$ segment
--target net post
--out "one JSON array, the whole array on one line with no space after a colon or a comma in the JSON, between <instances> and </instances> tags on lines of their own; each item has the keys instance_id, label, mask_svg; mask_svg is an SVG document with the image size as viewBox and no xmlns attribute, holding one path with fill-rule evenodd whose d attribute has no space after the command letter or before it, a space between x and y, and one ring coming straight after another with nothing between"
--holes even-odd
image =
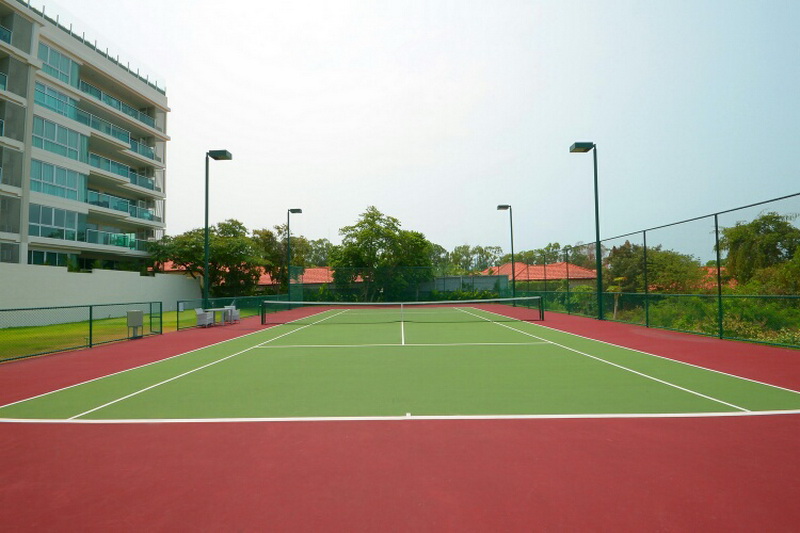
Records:
<instances>
[{"instance_id":1,"label":"net post","mask_svg":"<svg viewBox=\"0 0 800 533\"><path fill-rule=\"evenodd\" d=\"M93 348L93 307L91 304L89 307L89 312L88 343L89 348Z\"/></svg>"}]
</instances>

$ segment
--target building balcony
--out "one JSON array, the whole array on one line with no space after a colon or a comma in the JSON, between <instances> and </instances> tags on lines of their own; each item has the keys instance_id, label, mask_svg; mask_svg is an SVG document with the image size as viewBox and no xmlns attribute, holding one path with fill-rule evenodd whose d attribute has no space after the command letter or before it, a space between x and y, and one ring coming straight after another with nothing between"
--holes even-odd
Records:
<instances>
[{"instance_id":1,"label":"building balcony","mask_svg":"<svg viewBox=\"0 0 800 533\"><path fill-rule=\"evenodd\" d=\"M140 207L131 202L130 200L91 190L87 192L87 203L99 207L114 210L140 220L158 223L162 222L161 217L156 216L154 209Z\"/></svg>"},{"instance_id":2,"label":"building balcony","mask_svg":"<svg viewBox=\"0 0 800 533\"><path fill-rule=\"evenodd\" d=\"M86 94L132 117L146 125L157 130L154 118L111 96L94 86L82 80L80 82L80 90Z\"/></svg>"},{"instance_id":3,"label":"building balcony","mask_svg":"<svg viewBox=\"0 0 800 533\"><path fill-rule=\"evenodd\" d=\"M89 153L89 162L90 166L97 168L128 179L131 184L151 190L156 190L154 178L147 177L139 174L125 164L115 161L109 159L94 153Z\"/></svg>"},{"instance_id":4,"label":"building balcony","mask_svg":"<svg viewBox=\"0 0 800 533\"><path fill-rule=\"evenodd\" d=\"M85 232L85 238L84 242L88 243L126 248L132 250L143 251L147 251L146 245L146 241L136 239L135 234L129 233L115 233L103 231L87 229Z\"/></svg>"},{"instance_id":5,"label":"building balcony","mask_svg":"<svg viewBox=\"0 0 800 533\"><path fill-rule=\"evenodd\" d=\"M9 44L11 44L12 40L12 31L4 26L0 25L0 40L4 41Z\"/></svg>"},{"instance_id":6,"label":"building balcony","mask_svg":"<svg viewBox=\"0 0 800 533\"><path fill-rule=\"evenodd\" d=\"M36 103L59 114L63 115L104 134L108 135L124 143L131 151L154 161L159 161L153 148L139 141L133 139L130 132L106 120L79 108L67 101L40 90L38 82L35 94Z\"/></svg>"},{"instance_id":7,"label":"building balcony","mask_svg":"<svg viewBox=\"0 0 800 533\"><path fill-rule=\"evenodd\" d=\"M29 234L32 241L55 245L56 242L40 241L36 238L52 239L54 241L61 241L58 247L66 249L76 248L87 249L86 244L93 245L111 246L117 248L122 248L133 251L142 252L147 252L147 241L137 239L134 233L116 233L90 229L79 231L70 229L51 227L41 227L39 232Z\"/></svg>"}]
</instances>

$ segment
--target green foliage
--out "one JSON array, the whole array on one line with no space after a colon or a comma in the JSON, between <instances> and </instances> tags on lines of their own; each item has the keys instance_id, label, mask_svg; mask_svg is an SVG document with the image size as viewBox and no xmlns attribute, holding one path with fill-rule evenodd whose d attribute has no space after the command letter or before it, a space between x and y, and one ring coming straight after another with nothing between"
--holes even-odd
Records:
<instances>
[{"instance_id":1,"label":"green foliage","mask_svg":"<svg viewBox=\"0 0 800 533\"><path fill-rule=\"evenodd\" d=\"M649 290L665 293L689 293L703 290L703 280L705 273L697 259L692 256L664 249L659 245L647 248L647 284ZM643 292L645 287L645 260L644 247L627 241L622 245L611 249L606 260L608 274L604 278L614 280L613 285L619 289L611 292ZM610 289L610 285L606 285L606 290Z\"/></svg>"},{"instance_id":2,"label":"green foliage","mask_svg":"<svg viewBox=\"0 0 800 533\"><path fill-rule=\"evenodd\" d=\"M748 223L738 221L734 227L722 229L720 239L720 251L727 251L726 266L732 276L740 283L744 284L751 280L759 270L779 265L792 260L800 246L800 229L790 224L798 215L780 215L774 212L768 212Z\"/></svg>"},{"instance_id":3,"label":"green foliage","mask_svg":"<svg viewBox=\"0 0 800 533\"><path fill-rule=\"evenodd\" d=\"M339 288L351 286L359 277L362 281L359 287L363 301L391 301L400 299L421 282L429 280L433 278L432 261L433 245L419 232L401 229L399 220L393 217L384 215L375 206L369 206L354 225L341 228L342 245L332 251L329 263L334 270L334 282ZM415 269L406 267L421 267Z\"/></svg>"},{"instance_id":4,"label":"green foliage","mask_svg":"<svg viewBox=\"0 0 800 533\"><path fill-rule=\"evenodd\" d=\"M430 295L430 300L435 301L460 300L473 300L497 298L497 294L488 290L471 290L440 291L433 290Z\"/></svg>"},{"instance_id":5,"label":"green foliage","mask_svg":"<svg viewBox=\"0 0 800 533\"><path fill-rule=\"evenodd\" d=\"M455 247L449 255L449 268L446 269L445 275L465 275L480 272L489 268L499 262L502 251L501 247L489 246L472 246L465 244Z\"/></svg>"},{"instance_id":6,"label":"green foliage","mask_svg":"<svg viewBox=\"0 0 800 533\"><path fill-rule=\"evenodd\" d=\"M255 292L264 262L258 254L258 251L245 226L239 222L231 219L209 228L209 268L211 296L226 296L247 295ZM167 236L148 245L152 260L161 264L170 260L176 267L181 267L193 278L202 279L204 274L204 228L191 230L175 237Z\"/></svg>"},{"instance_id":7,"label":"green foliage","mask_svg":"<svg viewBox=\"0 0 800 533\"><path fill-rule=\"evenodd\" d=\"M307 240L309 249L306 255L304 265L312 267L320 267L327 266L330 255L334 248L334 245L327 239L324 238L320 239L308 241ZM304 240L306 238L300 237Z\"/></svg>"}]
</instances>

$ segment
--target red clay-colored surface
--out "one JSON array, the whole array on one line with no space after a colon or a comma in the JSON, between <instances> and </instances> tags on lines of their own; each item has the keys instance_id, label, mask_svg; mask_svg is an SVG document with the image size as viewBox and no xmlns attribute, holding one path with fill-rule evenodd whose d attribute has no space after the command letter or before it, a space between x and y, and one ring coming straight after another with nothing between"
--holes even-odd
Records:
<instances>
[{"instance_id":1,"label":"red clay-colored surface","mask_svg":"<svg viewBox=\"0 0 800 533\"><path fill-rule=\"evenodd\" d=\"M166 531L597 531L797 531L800 521L800 462L796 459L800 434L800 415L723 418L439 421L125 424L46 424L0 423L0 522L5 530ZM251 320L237 326L180 332L78 352L0 365L0 403L138 364L260 327ZM761 380L771 376L797 389L800 352L650 330L549 313L546 324L636 347L652 353L742 370L742 374Z\"/></svg>"},{"instance_id":2,"label":"red clay-colored surface","mask_svg":"<svg viewBox=\"0 0 800 533\"><path fill-rule=\"evenodd\" d=\"M557 329L631 348L712 369L800 391L800 350L749 343L722 340L715 338L656 329L633 325L573 316L550 312L546 314L544 325Z\"/></svg>"}]
</instances>

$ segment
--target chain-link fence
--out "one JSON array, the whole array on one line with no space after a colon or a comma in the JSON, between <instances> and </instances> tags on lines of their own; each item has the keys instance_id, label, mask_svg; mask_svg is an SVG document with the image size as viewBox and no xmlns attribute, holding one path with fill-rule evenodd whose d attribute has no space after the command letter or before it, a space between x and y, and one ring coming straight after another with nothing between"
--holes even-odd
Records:
<instances>
[{"instance_id":1,"label":"chain-link fence","mask_svg":"<svg viewBox=\"0 0 800 533\"><path fill-rule=\"evenodd\" d=\"M162 333L162 302L139 302L135 303L103 304L78 306L0 309L0 361L4 361L49 353L90 347L100 344Z\"/></svg>"},{"instance_id":2,"label":"chain-link fence","mask_svg":"<svg viewBox=\"0 0 800 533\"><path fill-rule=\"evenodd\" d=\"M726 338L798 347L800 342L800 198L800 193L602 240L601 245L603 284L598 294L594 242L564 249L563 259L581 278L555 270L553 264L541 263L544 273L534 280L521 280L518 269L517 294L544 295L548 310ZM589 277L583 269L592 271Z\"/></svg>"},{"instance_id":3,"label":"chain-link fence","mask_svg":"<svg viewBox=\"0 0 800 533\"><path fill-rule=\"evenodd\" d=\"M399 302L430 301L454 299L480 299L510 296L510 284L507 276L491 275L441 275L440 271L433 267L341 268L336 269L292 267L292 273L288 296L290 301L325 302Z\"/></svg>"}]
</instances>

